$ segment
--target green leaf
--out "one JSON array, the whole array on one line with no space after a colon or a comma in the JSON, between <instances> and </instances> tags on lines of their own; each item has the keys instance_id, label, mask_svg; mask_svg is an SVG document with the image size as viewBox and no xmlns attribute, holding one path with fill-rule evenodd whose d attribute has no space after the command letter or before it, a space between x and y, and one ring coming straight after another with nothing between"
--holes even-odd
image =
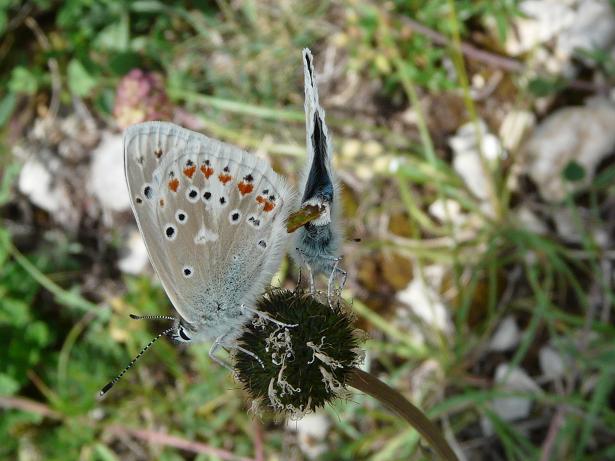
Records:
<instances>
[{"instance_id":1,"label":"green leaf","mask_svg":"<svg viewBox=\"0 0 615 461\"><path fill-rule=\"evenodd\" d=\"M19 383L15 379L8 375L0 372L0 395L4 396L11 395L15 394L19 389Z\"/></svg>"},{"instance_id":2,"label":"green leaf","mask_svg":"<svg viewBox=\"0 0 615 461\"><path fill-rule=\"evenodd\" d=\"M20 300L12 298L5 298L0 308L0 325L8 325L14 327L26 327L31 320L30 310L29 309L28 304Z\"/></svg>"},{"instance_id":3,"label":"green leaf","mask_svg":"<svg viewBox=\"0 0 615 461\"><path fill-rule=\"evenodd\" d=\"M8 92L0 102L0 126L3 126L9 119L12 114L16 104L17 98L16 94L12 92Z\"/></svg>"},{"instance_id":4,"label":"green leaf","mask_svg":"<svg viewBox=\"0 0 615 461\"><path fill-rule=\"evenodd\" d=\"M152 0L137 0L130 3L130 9L135 12L142 13L156 13L161 12L167 9L167 6L163 3L158 1Z\"/></svg>"},{"instance_id":5,"label":"green leaf","mask_svg":"<svg viewBox=\"0 0 615 461\"><path fill-rule=\"evenodd\" d=\"M118 459L113 451L106 446L101 443L97 443L94 448L95 455L94 459L102 461L117 461Z\"/></svg>"},{"instance_id":6,"label":"green leaf","mask_svg":"<svg viewBox=\"0 0 615 461\"><path fill-rule=\"evenodd\" d=\"M39 346L45 346L49 343L50 339L49 329L46 324L41 321L36 321L29 325L27 330L26 330L24 339Z\"/></svg>"},{"instance_id":7,"label":"green leaf","mask_svg":"<svg viewBox=\"0 0 615 461\"><path fill-rule=\"evenodd\" d=\"M7 25L8 20L7 16L6 11L2 10L0 10L0 35L4 33Z\"/></svg>"},{"instance_id":8,"label":"green leaf","mask_svg":"<svg viewBox=\"0 0 615 461\"><path fill-rule=\"evenodd\" d=\"M101 31L96 38L94 43L97 48L110 51L127 51L129 40L129 23L127 19L127 15L123 15L121 19L112 23Z\"/></svg>"},{"instance_id":9,"label":"green leaf","mask_svg":"<svg viewBox=\"0 0 615 461\"><path fill-rule=\"evenodd\" d=\"M76 59L73 59L69 62L67 70L68 84L71 91L75 94L82 97L87 96L96 85L96 79L90 75L81 62Z\"/></svg>"},{"instance_id":10,"label":"green leaf","mask_svg":"<svg viewBox=\"0 0 615 461\"><path fill-rule=\"evenodd\" d=\"M8 258L8 246L10 243L10 236L9 231L3 228L0 228L0 267L2 267Z\"/></svg>"},{"instance_id":11,"label":"green leaf","mask_svg":"<svg viewBox=\"0 0 615 461\"><path fill-rule=\"evenodd\" d=\"M38 88L38 82L36 76L28 69L22 66L18 66L13 69L8 85L9 91L16 93L35 94Z\"/></svg>"},{"instance_id":12,"label":"green leaf","mask_svg":"<svg viewBox=\"0 0 615 461\"><path fill-rule=\"evenodd\" d=\"M124 76L131 70L135 68L140 67L142 60L141 56L137 53L133 52L121 52L112 55L108 62L110 70L116 75L120 76Z\"/></svg>"},{"instance_id":13,"label":"green leaf","mask_svg":"<svg viewBox=\"0 0 615 461\"><path fill-rule=\"evenodd\" d=\"M10 200L12 187L21 169L21 165L17 163L11 163L6 167L1 179L0 186L0 206L6 204Z\"/></svg>"},{"instance_id":14,"label":"green leaf","mask_svg":"<svg viewBox=\"0 0 615 461\"><path fill-rule=\"evenodd\" d=\"M563 177L568 181L573 182L577 182L582 180L585 178L586 174L585 168L577 162L573 160L568 163L565 167L562 172Z\"/></svg>"},{"instance_id":15,"label":"green leaf","mask_svg":"<svg viewBox=\"0 0 615 461\"><path fill-rule=\"evenodd\" d=\"M543 78L539 77L534 79L529 82L528 87L529 91L538 97L543 97L557 92L561 90L565 87L566 83L562 78Z\"/></svg>"}]
</instances>

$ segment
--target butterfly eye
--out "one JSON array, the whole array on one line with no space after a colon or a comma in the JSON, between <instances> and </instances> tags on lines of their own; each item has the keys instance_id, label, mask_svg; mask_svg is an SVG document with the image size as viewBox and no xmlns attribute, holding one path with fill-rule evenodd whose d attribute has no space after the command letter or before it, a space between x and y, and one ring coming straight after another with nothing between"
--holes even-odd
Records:
<instances>
[{"instance_id":1,"label":"butterfly eye","mask_svg":"<svg viewBox=\"0 0 615 461\"><path fill-rule=\"evenodd\" d=\"M191 338L190 337L186 335L184 328L180 326L178 330L179 332L180 337L186 341L190 341Z\"/></svg>"}]
</instances>

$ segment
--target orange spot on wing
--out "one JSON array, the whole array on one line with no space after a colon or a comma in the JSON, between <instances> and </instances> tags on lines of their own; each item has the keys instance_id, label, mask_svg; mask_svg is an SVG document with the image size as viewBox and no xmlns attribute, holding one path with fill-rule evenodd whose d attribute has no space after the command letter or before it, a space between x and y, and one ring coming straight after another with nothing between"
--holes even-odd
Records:
<instances>
[{"instance_id":1,"label":"orange spot on wing","mask_svg":"<svg viewBox=\"0 0 615 461\"><path fill-rule=\"evenodd\" d=\"M160 207L164 207L165 202L164 199L161 198L159 201Z\"/></svg>"},{"instance_id":2,"label":"orange spot on wing","mask_svg":"<svg viewBox=\"0 0 615 461\"><path fill-rule=\"evenodd\" d=\"M194 165L184 168L183 172L188 178L192 178L196 170L196 166Z\"/></svg>"},{"instance_id":3,"label":"orange spot on wing","mask_svg":"<svg viewBox=\"0 0 615 461\"><path fill-rule=\"evenodd\" d=\"M259 194L256 198L256 202L260 204L263 204L263 211L268 212L274 209L275 207L275 203L266 199L264 196L260 195Z\"/></svg>"},{"instance_id":4,"label":"orange spot on wing","mask_svg":"<svg viewBox=\"0 0 615 461\"><path fill-rule=\"evenodd\" d=\"M232 179L231 175L227 174L220 174L218 177L219 180L225 185Z\"/></svg>"},{"instance_id":5,"label":"orange spot on wing","mask_svg":"<svg viewBox=\"0 0 615 461\"><path fill-rule=\"evenodd\" d=\"M168 187L171 191L176 192L179 186L179 179L175 178L172 178L168 183Z\"/></svg>"},{"instance_id":6,"label":"orange spot on wing","mask_svg":"<svg viewBox=\"0 0 615 461\"><path fill-rule=\"evenodd\" d=\"M208 178L214 174L214 169L211 167L205 165L201 165L200 169L201 171L207 179Z\"/></svg>"},{"instance_id":7,"label":"orange spot on wing","mask_svg":"<svg viewBox=\"0 0 615 461\"><path fill-rule=\"evenodd\" d=\"M255 187L251 184L243 181L238 184L238 188L241 194L241 195L245 195L251 193Z\"/></svg>"}]
</instances>

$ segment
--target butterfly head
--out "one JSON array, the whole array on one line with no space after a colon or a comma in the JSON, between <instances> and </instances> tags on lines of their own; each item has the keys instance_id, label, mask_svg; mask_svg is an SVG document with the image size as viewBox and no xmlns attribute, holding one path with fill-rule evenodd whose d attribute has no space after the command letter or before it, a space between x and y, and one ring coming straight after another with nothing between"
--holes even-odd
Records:
<instances>
[{"instance_id":1,"label":"butterfly head","mask_svg":"<svg viewBox=\"0 0 615 461\"><path fill-rule=\"evenodd\" d=\"M191 325L183 319L179 319L175 321L174 329L169 333L169 337L173 340L180 343L190 343L194 340L197 335L197 330Z\"/></svg>"}]
</instances>

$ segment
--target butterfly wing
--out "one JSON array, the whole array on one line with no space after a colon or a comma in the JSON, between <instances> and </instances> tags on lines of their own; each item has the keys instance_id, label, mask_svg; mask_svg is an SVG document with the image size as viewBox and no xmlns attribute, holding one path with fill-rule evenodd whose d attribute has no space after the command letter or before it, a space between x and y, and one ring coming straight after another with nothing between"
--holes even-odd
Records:
<instances>
[{"instance_id":1,"label":"butterfly wing","mask_svg":"<svg viewBox=\"0 0 615 461\"><path fill-rule=\"evenodd\" d=\"M235 147L168 123L160 122L148 122L129 127L124 136L125 169L133 211L153 265L168 295L177 311L187 322L211 330L206 339L214 338L224 328L218 324L235 320L239 323L239 304L251 305L278 267L286 242L285 220L293 198L290 189L265 161Z\"/></svg>"},{"instance_id":2,"label":"butterfly wing","mask_svg":"<svg viewBox=\"0 0 615 461\"><path fill-rule=\"evenodd\" d=\"M339 195L340 187L332 167L332 147L328 129L325 122L325 113L320 105L313 64L313 58L309 49L303 49L306 129L307 161L302 174L301 185L301 199L302 205L307 205L325 206L325 212L318 218L312 221L296 232L295 243L296 248L292 250L293 258L300 263L307 261L316 272L331 272L334 259L338 256L341 237Z\"/></svg>"},{"instance_id":3,"label":"butterfly wing","mask_svg":"<svg viewBox=\"0 0 615 461\"><path fill-rule=\"evenodd\" d=\"M332 202L335 195L333 173L331 165L331 144L325 120L324 110L320 107L313 65L313 57L308 48L303 50L306 129L307 161L303 171L302 190L302 203L315 198L319 198L326 202Z\"/></svg>"}]
</instances>

